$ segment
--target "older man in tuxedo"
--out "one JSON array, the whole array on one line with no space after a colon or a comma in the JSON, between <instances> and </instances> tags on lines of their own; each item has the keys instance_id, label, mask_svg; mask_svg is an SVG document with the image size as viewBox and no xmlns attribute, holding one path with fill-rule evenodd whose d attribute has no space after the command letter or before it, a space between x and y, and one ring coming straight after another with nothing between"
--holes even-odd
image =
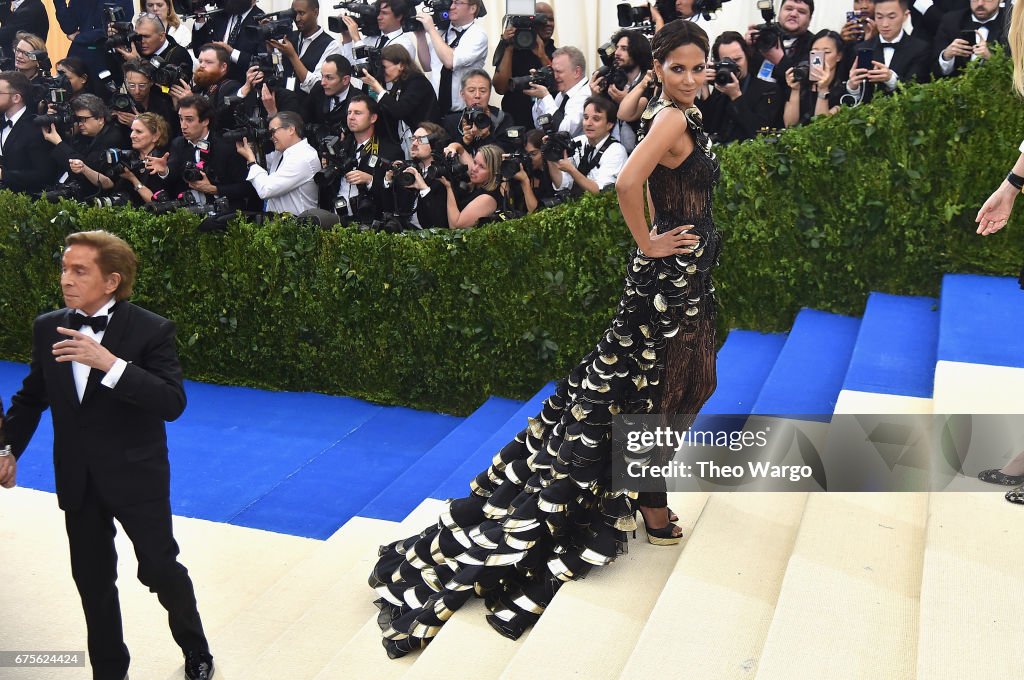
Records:
<instances>
[{"instance_id":1,"label":"older man in tuxedo","mask_svg":"<svg viewBox=\"0 0 1024 680\"><path fill-rule=\"evenodd\" d=\"M172 322L128 302L137 269L136 257L126 242L104 230L69 234L62 260L61 286L66 307L39 317L34 321L32 357L28 376L13 399L2 429L14 455L0 457L0 486L14 485L18 457L24 452L45 409L51 408L54 433L53 453L58 503L64 512L73 577L79 592L87 625L89 654L94 680L126 679L130 658L123 636L116 580L115 518L132 542L139 562L138 576L168 611L171 634L185 655L184 675L190 680L208 680L214 674L213 662L197 609L193 586L185 567L177 561L178 547L172 534L169 465L165 425L183 413L186 401Z\"/></svg>"}]
</instances>

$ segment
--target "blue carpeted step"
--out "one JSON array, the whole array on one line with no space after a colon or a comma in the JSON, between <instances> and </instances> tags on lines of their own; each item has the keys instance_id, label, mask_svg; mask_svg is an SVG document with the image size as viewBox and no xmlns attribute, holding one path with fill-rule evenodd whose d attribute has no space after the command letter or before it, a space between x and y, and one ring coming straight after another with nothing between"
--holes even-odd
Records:
<instances>
[{"instance_id":1,"label":"blue carpeted step","mask_svg":"<svg viewBox=\"0 0 1024 680\"><path fill-rule=\"evenodd\" d=\"M356 514L360 516L395 521L401 521L484 442L488 439L522 407L522 402L495 397L491 397L428 452L402 473Z\"/></svg>"},{"instance_id":2,"label":"blue carpeted step","mask_svg":"<svg viewBox=\"0 0 1024 680\"><path fill-rule=\"evenodd\" d=\"M527 418L535 416L540 412L543 401L554 391L555 383L549 383L518 409L514 415L498 428L457 468L429 495L436 499L458 498L465 496L470 492L469 483L474 477L489 466L494 455L521 431L527 427Z\"/></svg>"},{"instance_id":3,"label":"blue carpeted step","mask_svg":"<svg viewBox=\"0 0 1024 680\"><path fill-rule=\"evenodd\" d=\"M701 414L749 414L772 368L776 362L787 338L786 334L770 334L734 329L729 334L718 354L717 363L717 373L718 381L716 391L701 410Z\"/></svg>"},{"instance_id":4,"label":"blue carpeted step","mask_svg":"<svg viewBox=\"0 0 1024 680\"><path fill-rule=\"evenodd\" d=\"M842 389L874 393L932 398L939 327L938 300L927 297L897 296L873 292L869 297Z\"/></svg>"},{"instance_id":5,"label":"blue carpeted step","mask_svg":"<svg viewBox=\"0 0 1024 680\"><path fill-rule=\"evenodd\" d=\"M461 422L461 418L424 412L398 407L381 407L379 412L326 450L310 451L310 460L230 520L233 524L315 538L326 538L353 516L385 487L412 465ZM272 449L263 455L273 455Z\"/></svg>"},{"instance_id":6,"label":"blue carpeted step","mask_svg":"<svg viewBox=\"0 0 1024 680\"><path fill-rule=\"evenodd\" d=\"M938 350L938 360L1015 367L1024 367L1024 293L1014 278L973 275L958 275L948 274L943 279Z\"/></svg>"},{"instance_id":7,"label":"blue carpeted step","mask_svg":"<svg viewBox=\"0 0 1024 680\"><path fill-rule=\"evenodd\" d=\"M777 361L770 372L754 405L753 412L758 414L819 416L814 419L826 421L830 419L846 373L859 325L858 319L803 308L797 317Z\"/></svg>"}]
</instances>

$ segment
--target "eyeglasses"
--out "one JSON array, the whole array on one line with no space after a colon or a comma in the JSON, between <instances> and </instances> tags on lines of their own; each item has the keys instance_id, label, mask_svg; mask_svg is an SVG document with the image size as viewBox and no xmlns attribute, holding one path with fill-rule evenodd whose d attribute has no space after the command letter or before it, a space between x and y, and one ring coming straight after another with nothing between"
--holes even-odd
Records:
<instances>
[{"instance_id":1,"label":"eyeglasses","mask_svg":"<svg viewBox=\"0 0 1024 680\"><path fill-rule=\"evenodd\" d=\"M126 81L125 85L126 89L131 90L143 90L151 87L153 83L127 83Z\"/></svg>"},{"instance_id":2,"label":"eyeglasses","mask_svg":"<svg viewBox=\"0 0 1024 680\"><path fill-rule=\"evenodd\" d=\"M76 123L83 123L95 117L91 115L85 116L74 116L73 119Z\"/></svg>"},{"instance_id":3,"label":"eyeglasses","mask_svg":"<svg viewBox=\"0 0 1024 680\"><path fill-rule=\"evenodd\" d=\"M18 56L29 58L31 57L31 51L24 50L19 48L15 48L14 52Z\"/></svg>"},{"instance_id":4,"label":"eyeglasses","mask_svg":"<svg viewBox=\"0 0 1024 680\"><path fill-rule=\"evenodd\" d=\"M414 136L412 140L420 144L426 145L430 144L430 136Z\"/></svg>"},{"instance_id":5,"label":"eyeglasses","mask_svg":"<svg viewBox=\"0 0 1024 680\"><path fill-rule=\"evenodd\" d=\"M276 132L288 126L279 126L272 128L268 128L268 132L271 137L273 137Z\"/></svg>"}]
</instances>

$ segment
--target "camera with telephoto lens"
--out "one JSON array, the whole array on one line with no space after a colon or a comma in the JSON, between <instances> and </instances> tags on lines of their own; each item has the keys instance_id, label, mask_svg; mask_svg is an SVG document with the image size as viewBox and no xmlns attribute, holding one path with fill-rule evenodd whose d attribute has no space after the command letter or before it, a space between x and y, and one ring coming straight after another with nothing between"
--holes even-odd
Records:
<instances>
[{"instance_id":1,"label":"camera with telephoto lens","mask_svg":"<svg viewBox=\"0 0 1024 680\"><path fill-rule=\"evenodd\" d=\"M595 79L604 79L600 89L603 94L607 95L610 86L614 85L618 90L625 90L629 83L629 75L617 65L615 61L616 44L607 41L598 48L598 55L603 65L595 72Z\"/></svg>"},{"instance_id":2,"label":"camera with telephoto lens","mask_svg":"<svg viewBox=\"0 0 1024 680\"><path fill-rule=\"evenodd\" d=\"M107 3L102 6L108 35L100 40L102 47L113 54L119 48L130 49L133 44L138 45L142 38L135 32L133 23L125 18L123 8L113 3ZM109 36L111 30L115 33Z\"/></svg>"},{"instance_id":3,"label":"camera with telephoto lens","mask_svg":"<svg viewBox=\"0 0 1024 680\"><path fill-rule=\"evenodd\" d=\"M547 27L551 20L546 14L540 13L531 15L510 15L508 19L508 25L516 29L512 43L515 50L532 51L536 44L538 32Z\"/></svg>"},{"instance_id":4,"label":"camera with telephoto lens","mask_svg":"<svg viewBox=\"0 0 1024 680\"><path fill-rule=\"evenodd\" d=\"M197 216L215 217L231 213L228 199L224 197L218 197L206 203L200 203L191 191L184 192L176 198L171 197L166 191L161 191L154 194L152 202L145 204L146 209L156 215L164 215L180 210L185 210Z\"/></svg>"},{"instance_id":5,"label":"camera with telephoto lens","mask_svg":"<svg viewBox=\"0 0 1024 680\"><path fill-rule=\"evenodd\" d=\"M45 102L47 106L52 106L55 112L34 116L32 120L34 125L43 128L53 125L59 129L71 130L75 120L70 101L71 86L67 76L63 72L54 77L45 76L37 79L39 82L34 85L33 90L37 87L42 88L43 92L37 99Z\"/></svg>"},{"instance_id":6,"label":"camera with telephoto lens","mask_svg":"<svg viewBox=\"0 0 1024 680\"><path fill-rule=\"evenodd\" d=\"M405 172L405 170L411 168L423 176L426 182L426 174L432 174L436 180L436 169L429 173L426 173L435 167L432 165L423 170L414 161L398 160L391 164L390 168L392 172L392 180L395 186L405 189L410 189L414 187L416 179L413 174Z\"/></svg>"},{"instance_id":7,"label":"camera with telephoto lens","mask_svg":"<svg viewBox=\"0 0 1024 680\"><path fill-rule=\"evenodd\" d=\"M490 129L493 122L488 110L483 107L477 106L465 108L459 126L460 131L467 123L479 130Z\"/></svg>"},{"instance_id":8,"label":"camera with telephoto lens","mask_svg":"<svg viewBox=\"0 0 1024 680\"><path fill-rule=\"evenodd\" d=\"M178 12L179 18L184 21L190 18L204 20L210 16L224 11L224 8L211 0L179 0L173 4L175 7L179 7L179 2L181 8Z\"/></svg>"},{"instance_id":9,"label":"camera with telephoto lens","mask_svg":"<svg viewBox=\"0 0 1024 680\"><path fill-rule=\"evenodd\" d=\"M541 147L542 156L546 161L557 162L563 158L563 152L570 157L581 146L580 142L575 142L569 132L559 131L552 123L550 115L544 114L537 118L538 127L545 132L545 137Z\"/></svg>"},{"instance_id":10,"label":"camera with telephoto lens","mask_svg":"<svg viewBox=\"0 0 1024 680\"><path fill-rule=\"evenodd\" d=\"M385 79L381 49L365 46L359 46L354 49L353 55L356 60L351 66L353 74L357 76L364 71L383 84Z\"/></svg>"},{"instance_id":11,"label":"camera with telephoto lens","mask_svg":"<svg viewBox=\"0 0 1024 680\"><path fill-rule=\"evenodd\" d=\"M380 35L380 30L377 22L379 9L377 5L364 2L351 1L337 3L333 5L334 9L342 9L354 18L359 30L363 35L372 37ZM328 18L328 29L333 32L342 33L348 31L340 16Z\"/></svg>"},{"instance_id":12,"label":"camera with telephoto lens","mask_svg":"<svg viewBox=\"0 0 1024 680\"><path fill-rule=\"evenodd\" d=\"M620 28L628 28L646 33L653 34L654 28L653 20L650 7L646 5L634 6L624 1L616 6L618 24Z\"/></svg>"},{"instance_id":13,"label":"camera with telephoto lens","mask_svg":"<svg viewBox=\"0 0 1024 680\"><path fill-rule=\"evenodd\" d=\"M295 13L291 9L266 14L260 19L258 24L243 26L242 31L251 39L262 43L271 40L278 41L288 36L292 29Z\"/></svg>"},{"instance_id":14,"label":"camera with telephoto lens","mask_svg":"<svg viewBox=\"0 0 1024 680\"><path fill-rule=\"evenodd\" d=\"M809 61L805 60L795 65L792 70L792 76L795 81L803 85L808 85L810 81Z\"/></svg>"},{"instance_id":15,"label":"camera with telephoto lens","mask_svg":"<svg viewBox=\"0 0 1024 680\"><path fill-rule=\"evenodd\" d=\"M370 230L396 234L411 229L415 229L415 225L412 224L409 217L404 215L389 212L385 212L381 217L372 221L370 225Z\"/></svg>"},{"instance_id":16,"label":"camera with telephoto lens","mask_svg":"<svg viewBox=\"0 0 1024 680\"><path fill-rule=\"evenodd\" d=\"M432 167L437 166L438 178L445 178L454 186L460 184L464 184L469 182L469 170L467 166L462 163L458 155L454 154L450 154L437 160Z\"/></svg>"},{"instance_id":17,"label":"camera with telephoto lens","mask_svg":"<svg viewBox=\"0 0 1024 680\"><path fill-rule=\"evenodd\" d=\"M193 73L190 67L167 62L158 57L152 57L149 62L153 69L149 76L154 83L162 87L172 87L179 84L179 80L187 83L191 81Z\"/></svg>"},{"instance_id":18,"label":"camera with telephoto lens","mask_svg":"<svg viewBox=\"0 0 1024 680\"><path fill-rule=\"evenodd\" d=\"M757 0L757 6L763 18L763 23L753 26L753 46L758 51L764 53L782 44L783 32L781 25L777 22L774 8L773 0Z\"/></svg>"},{"instance_id":19,"label":"camera with telephoto lens","mask_svg":"<svg viewBox=\"0 0 1024 680\"><path fill-rule=\"evenodd\" d=\"M275 52L271 53L253 54L250 60L249 67L256 66L263 75L263 84L272 87L277 86L284 78L284 67L279 53Z\"/></svg>"},{"instance_id":20,"label":"camera with telephoto lens","mask_svg":"<svg viewBox=\"0 0 1024 680\"><path fill-rule=\"evenodd\" d=\"M113 94L110 99L110 107L114 112L127 113L132 113L136 111L134 100L131 96L124 93L119 92Z\"/></svg>"},{"instance_id":21,"label":"camera with telephoto lens","mask_svg":"<svg viewBox=\"0 0 1024 680\"><path fill-rule=\"evenodd\" d=\"M95 189L77 178L73 177L62 183L48 190L41 192L40 198L51 203L55 203L62 199L84 202L91 195L95 193Z\"/></svg>"},{"instance_id":22,"label":"camera with telephoto lens","mask_svg":"<svg viewBox=\"0 0 1024 680\"><path fill-rule=\"evenodd\" d=\"M542 85L552 92L555 90L556 86L553 70L551 66L546 66L528 75L511 78L509 82L509 92L521 92L536 85Z\"/></svg>"},{"instance_id":23,"label":"camera with telephoto lens","mask_svg":"<svg viewBox=\"0 0 1024 680\"><path fill-rule=\"evenodd\" d=\"M131 195L123 192L115 192L105 196L97 197L91 200L94 207L117 207L130 206L132 203Z\"/></svg>"},{"instance_id":24,"label":"camera with telephoto lens","mask_svg":"<svg viewBox=\"0 0 1024 680\"><path fill-rule=\"evenodd\" d=\"M501 137L514 151L504 155L501 164L501 175L506 180L512 180L521 168L529 171L531 164L525 153L526 131L525 127L510 127L503 131Z\"/></svg>"},{"instance_id":25,"label":"camera with telephoto lens","mask_svg":"<svg viewBox=\"0 0 1024 680\"><path fill-rule=\"evenodd\" d=\"M345 174L358 168L358 161L355 156L349 152L343 139L339 136L328 135L321 138L320 156L323 168L314 175L314 181L319 185L329 185Z\"/></svg>"},{"instance_id":26,"label":"camera with telephoto lens","mask_svg":"<svg viewBox=\"0 0 1024 680\"><path fill-rule=\"evenodd\" d=\"M127 170L137 175L143 172L145 168L145 162L134 150L130 150L111 148L104 151L104 160L107 167L109 168L110 174L119 175Z\"/></svg>"},{"instance_id":27,"label":"camera with telephoto lens","mask_svg":"<svg viewBox=\"0 0 1024 680\"><path fill-rule=\"evenodd\" d=\"M727 57L719 60L715 66L715 76L714 80L715 84L723 87L732 83L733 75L739 80L740 69L739 65L732 59Z\"/></svg>"},{"instance_id":28,"label":"camera with telephoto lens","mask_svg":"<svg viewBox=\"0 0 1024 680\"><path fill-rule=\"evenodd\" d=\"M233 145L246 139L250 147L259 155L262 151L264 144L270 141L270 134L267 125L267 120L263 118L259 109L240 109L235 111L235 127L224 131L221 138Z\"/></svg>"}]
</instances>

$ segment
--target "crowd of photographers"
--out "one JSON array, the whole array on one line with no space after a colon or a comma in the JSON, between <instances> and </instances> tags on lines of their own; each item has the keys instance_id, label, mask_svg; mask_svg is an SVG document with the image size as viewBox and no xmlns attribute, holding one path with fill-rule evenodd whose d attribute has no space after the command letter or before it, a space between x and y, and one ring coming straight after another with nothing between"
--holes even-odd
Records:
<instances>
[{"instance_id":1,"label":"crowd of photographers","mask_svg":"<svg viewBox=\"0 0 1024 680\"><path fill-rule=\"evenodd\" d=\"M523 215L585 193L609 189L636 143L641 115L656 91L649 37L674 18L702 21L726 0L659 0L651 5L618 5L620 29L599 49L597 70L588 70L587 56L573 46L555 47L552 6L538 1L532 13L506 16L500 42L492 49L478 19L487 12L482 0L357 0L338 3L325 32L317 0L293 0L290 10L266 14L251 0L192 1L180 17L171 0L144 0L138 14L132 0L56 0L57 21L73 42L67 57L51 65L44 42L49 26L39 0L0 4L0 34L13 51L0 57L0 186L57 200L63 198L105 205L137 205L159 213L183 209L205 216L204 228L220 228L239 210L254 217L283 212L306 216L325 226L339 222L390 231L424 228L463 228ZM1006 42L1006 11L994 0L853 0L843 26L810 34L814 0L756 1L765 22L717 37L698 104L708 130L720 144L753 138L892 93L903 82L952 76L972 60L988 59L990 45ZM503 95L500 109L489 104L493 92Z\"/></svg>"}]
</instances>

